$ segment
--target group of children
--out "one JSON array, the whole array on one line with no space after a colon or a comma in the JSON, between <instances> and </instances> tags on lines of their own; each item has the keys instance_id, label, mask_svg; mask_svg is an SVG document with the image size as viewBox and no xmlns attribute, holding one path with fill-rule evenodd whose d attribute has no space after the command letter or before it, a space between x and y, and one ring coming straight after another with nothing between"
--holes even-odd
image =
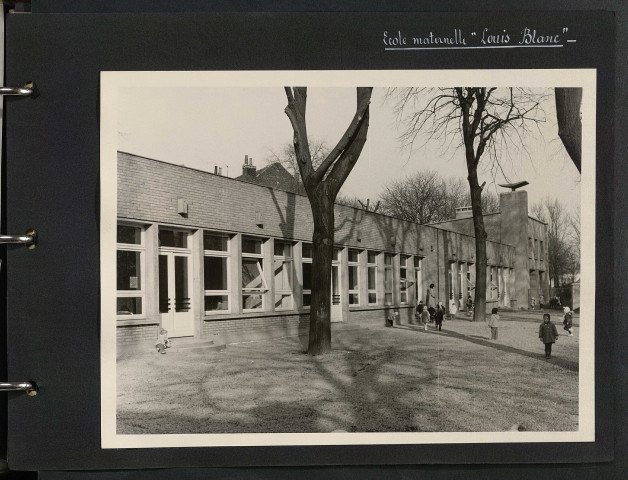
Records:
<instances>
[{"instance_id":1,"label":"group of children","mask_svg":"<svg viewBox=\"0 0 628 480\"><path fill-rule=\"evenodd\" d=\"M539 327L539 339L545 344L545 355L546 359L551 359L551 354L552 346L556 341L558 337L558 333L555 325L550 320L550 314L546 312L543 316L543 322ZM497 308L493 308L488 323L491 330L491 340L497 340L498 336L499 317ZM567 331L569 336L573 336L572 327L573 329L573 313L571 312L569 307L564 307L563 329Z\"/></svg>"},{"instance_id":2,"label":"group of children","mask_svg":"<svg viewBox=\"0 0 628 480\"><path fill-rule=\"evenodd\" d=\"M417 306L416 311L417 317L423 325L424 330L427 331L427 327L428 323L434 323L438 331L441 331L445 313L445 309L441 302L437 302L436 308L427 306L423 304L422 299Z\"/></svg>"}]
</instances>

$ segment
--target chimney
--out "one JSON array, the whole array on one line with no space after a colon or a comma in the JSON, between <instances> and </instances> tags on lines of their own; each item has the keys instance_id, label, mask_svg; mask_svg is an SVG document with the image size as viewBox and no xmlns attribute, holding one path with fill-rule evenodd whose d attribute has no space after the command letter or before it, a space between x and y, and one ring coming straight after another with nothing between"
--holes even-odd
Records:
<instances>
[{"instance_id":1,"label":"chimney","mask_svg":"<svg viewBox=\"0 0 628 480\"><path fill-rule=\"evenodd\" d=\"M220 174L218 172L218 166L215 166L214 169L214 174L216 175Z\"/></svg>"},{"instance_id":2,"label":"chimney","mask_svg":"<svg viewBox=\"0 0 628 480\"><path fill-rule=\"evenodd\" d=\"M248 155L245 155L245 158L243 168L243 176L248 176L255 177L256 173L256 167L253 165L253 161L252 156L250 159Z\"/></svg>"}]
</instances>

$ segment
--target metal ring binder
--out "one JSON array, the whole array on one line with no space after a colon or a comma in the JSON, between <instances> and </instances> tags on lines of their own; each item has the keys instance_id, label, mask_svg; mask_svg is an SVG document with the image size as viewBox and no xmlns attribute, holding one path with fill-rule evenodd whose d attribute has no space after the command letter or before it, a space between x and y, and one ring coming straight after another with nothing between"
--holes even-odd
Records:
<instances>
[{"instance_id":1,"label":"metal ring binder","mask_svg":"<svg viewBox=\"0 0 628 480\"><path fill-rule=\"evenodd\" d=\"M25 391L29 396L33 396L37 394L37 385L33 382L0 382L0 392L5 391Z\"/></svg>"},{"instance_id":2,"label":"metal ring binder","mask_svg":"<svg viewBox=\"0 0 628 480\"><path fill-rule=\"evenodd\" d=\"M37 234L34 229L30 229L23 235L0 235L0 244L22 244L26 245L30 249L36 248L37 240Z\"/></svg>"},{"instance_id":3,"label":"metal ring binder","mask_svg":"<svg viewBox=\"0 0 628 480\"><path fill-rule=\"evenodd\" d=\"M33 82L29 82L22 87L0 87L0 95L6 95L29 96L32 98L36 98L39 94L37 88Z\"/></svg>"}]
</instances>

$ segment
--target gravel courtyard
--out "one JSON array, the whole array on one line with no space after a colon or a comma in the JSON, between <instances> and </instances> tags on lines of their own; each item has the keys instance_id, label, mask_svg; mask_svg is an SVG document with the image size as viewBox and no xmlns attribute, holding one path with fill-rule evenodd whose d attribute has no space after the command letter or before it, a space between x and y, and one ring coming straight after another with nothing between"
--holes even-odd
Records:
<instances>
[{"instance_id":1,"label":"gravel courtyard","mask_svg":"<svg viewBox=\"0 0 628 480\"><path fill-rule=\"evenodd\" d=\"M543 345L537 337L540 318L503 313L498 341L490 341L490 329L483 323L475 323L462 319L446 320L441 333L430 327L427 333L418 325L397 325L394 329L377 326L332 332L333 352L319 357L306 356L298 336L232 345L221 351L191 351L171 349L164 356L153 352L120 355L117 364L117 434L186 433L326 432L337 430L352 432L453 431L506 431L516 425L530 431L572 431L578 428L578 327L571 338L557 325L560 335L550 360L545 360Z\"/></svg>"}]
</instances>

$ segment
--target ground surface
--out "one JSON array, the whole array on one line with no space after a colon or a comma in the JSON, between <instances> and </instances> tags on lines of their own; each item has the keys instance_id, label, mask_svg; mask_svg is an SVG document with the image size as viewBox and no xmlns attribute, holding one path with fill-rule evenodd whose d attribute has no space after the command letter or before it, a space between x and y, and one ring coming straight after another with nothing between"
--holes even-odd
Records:
<instances>
[{"instance_id":1,"label":"ground surface","mask_svg":"<svg viewBox=\"0 0 628 480\"><path fill-rule=\"evenodd\" d=\"M298 336L229 346L224 351L188 351L171 349L164 356L156 353L128 354L118 359L117 433L220 433L263 432L326 432L337 430L364 432L407 431L506 431L519 424L525 430L548 431L570 431L578 428L578 327L571 338L557 325L560 335L550 360L545 360L543 344L538 339L537 319L503 314L497 342L489 340L491 331L486 325L459 319L445 321L442 333L412 325L399 325L394 328L379 326L333 333L333 353L318 357L305 355Z\"/></svg>"}]
</instances>

